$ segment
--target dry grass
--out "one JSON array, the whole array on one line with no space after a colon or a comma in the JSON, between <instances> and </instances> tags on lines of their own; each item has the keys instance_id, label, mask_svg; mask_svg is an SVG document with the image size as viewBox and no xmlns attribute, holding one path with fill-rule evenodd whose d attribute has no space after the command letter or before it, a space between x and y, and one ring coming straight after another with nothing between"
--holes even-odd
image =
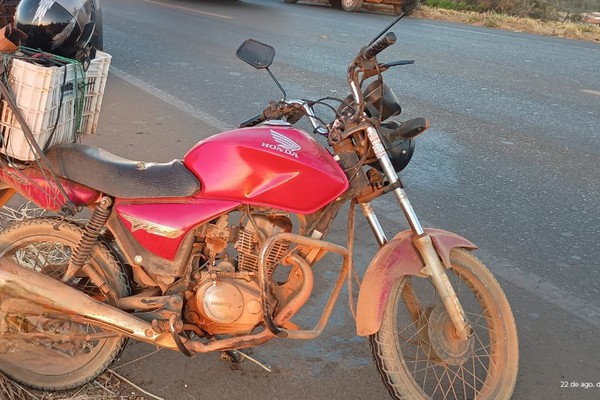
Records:
<instances>
[{"instance_id":1,"label":"dry grass","mask_svg":"<svg viewBox=\"0 0 600 400\"><path fill-rule=\"evenodd\" d=\"M141 388L117 373L113 370L109 370L93 381L80 388L61 392L52 392L37 390L26 388L11 380L0 372L0 399L5 400L165 400Z\"/></svg>"},{"instance_id":2,"label":"dry grass","mask_svg":"<svg viewBox=\"0 0 600 400\"><path fill-rule=\"evenodd\" d=\"M127 395L121 395L122 383L113 373L107 372L96 379L95 381L75 390L66 391L58 393L30 389L19 385L0 373L0 398L7 400L73 400L122 400L137 399L134 397L129 398ZM141 396L136 398L141 399Z\"/></svg>"},{"instance_id":3,"label":"dry grass","mask_svg":"<svg viewBox=\"0 0 600 400\"><path fill-rule=\"evenodd\" d=\"M600 42L600 26L590 24L567 22L547 21L543 21L526 18L515 17L493 13L482 13L466 12L434 8L425 6L421 6L419 10L414 12L414 16L430 19L450 21L457 22L479 26L484 26L507 30L515 32L524 32L543 35L585 40Z\"/></svg>"},{"instance_id":4,"label":"dry grass","mask_svg":"<svg viewBox=\"0 0 600 400\"><path fill-rule=\"evenodd\" d=\"M48 213L45 210L41 209L31 202L23 202L23 203L13 208L14 207L5 206L0 208L0 232L10 225L27 219L40 217Z\"/></svg>"}]
</instances>

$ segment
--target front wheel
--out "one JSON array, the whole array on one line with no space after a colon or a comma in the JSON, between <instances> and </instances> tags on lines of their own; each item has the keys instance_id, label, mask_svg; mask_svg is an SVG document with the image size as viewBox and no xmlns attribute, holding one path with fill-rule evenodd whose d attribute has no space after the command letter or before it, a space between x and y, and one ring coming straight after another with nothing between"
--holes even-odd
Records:
<instances>
[{"instance_id":1,"label":"front wheel","mask_svg":"<svg viewBox=\"0 0 600 400\"><path fill-rule=\"evenodd\" d=\"M357 11L362 7L363 1L364 0L341 0L341 6L344 11L353 12Z\"/></svg>"},{"instance_id":2,"label":"front wheel","mask_svg":"<svg viewBox=\"0 0 600 400\"><path fill-rule=\"evenodd\" d=\"M454 328L440 298L429 279L405 277L394 286L385 309L381 329L370 337L370 344L377 367L388 390L394 399L510 399L516 381L518 366L518 341L515 323L510 306L499 284L483 264L467 251L461 249L451 251L451 268L447 270L448 276L471 323L474 333L468 340L460 340L454 334Z\"/></svg>"}]
</instances>

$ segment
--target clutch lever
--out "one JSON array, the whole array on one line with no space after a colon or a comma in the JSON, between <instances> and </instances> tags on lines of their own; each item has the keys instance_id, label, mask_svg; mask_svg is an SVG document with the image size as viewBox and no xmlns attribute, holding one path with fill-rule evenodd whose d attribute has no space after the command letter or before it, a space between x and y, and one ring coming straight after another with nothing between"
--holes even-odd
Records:
<instances>
[{"instance_id":1,"label":"clutch lever","mask_svg":"<svg viewBox=\"0 0 600 400\"><path fill-rule=\"evenodd\" d=\"M394 61L386 63L379 64L379 68L382 72L392 67L406 65L410 65L415 63L415 60L401 60L397 61Z\"/></svg>"},{"instance_id":2,"label":"clutch lever","mask_svg":"<svg viewBox=\"0 0 600 400\"><path fill-rule=\"evenodd\" d=\"M381 63L377 64L377 67L363 72L363 80L370 78L386 71L392 67L406 65L414 64L416 60L401 60L397 61L394 61L386 63Z\"/></svg>"}]
</instances>

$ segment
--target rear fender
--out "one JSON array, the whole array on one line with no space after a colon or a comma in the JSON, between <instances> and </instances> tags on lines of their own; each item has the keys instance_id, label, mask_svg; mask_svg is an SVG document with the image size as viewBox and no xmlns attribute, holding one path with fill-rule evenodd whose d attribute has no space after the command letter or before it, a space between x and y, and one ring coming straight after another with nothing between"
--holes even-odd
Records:
<instances>
[{"instance_id":1,"label":"rear fender","mask_svg":"<svg viewBox=\"0 0 600 400\"><path fill-rule=\"evenodd\" d=\"M378 251L368 267L362 282L358 300L357 313L357 335L362 336L368 336L377 332L380 328L385 307L394 284L407 275L426 277L420 273L425 265L412 241L414 234L410 229L398 234ZM477 249L476 245L464 238L451 232L437 229L425 229L426 233L430 235L436 251L446 268L450 268L450 251L455 248L464 248L470 250Z\"/></svg>"}]
</instances>

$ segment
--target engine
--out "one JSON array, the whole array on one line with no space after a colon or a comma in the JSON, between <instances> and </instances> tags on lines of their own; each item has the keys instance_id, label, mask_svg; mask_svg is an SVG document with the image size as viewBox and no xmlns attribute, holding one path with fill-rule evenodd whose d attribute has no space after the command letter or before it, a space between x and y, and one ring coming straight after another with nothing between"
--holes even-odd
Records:
<instances>
[{"instance_id":1,"label":"engine","mask_svg":"<svg viewBox=\"0 0 600 400\"><path fill-rule=\"evenodd\" d=\"M230 224L228 214L206 226L204 235L200 240L204 242L203 254L208 260L199 271L194 274L197 283L188 298L185 314L187 321L197 325L204 331L211 335L222 334L234 335L249 334L262 320L263 309L260 297L260 288L258 282L258 250L261 242L267 237L280 232L291 232L292 223L287 216L273 215L253 215L243 224L236 226ZM267 255L267 269L269 278L273 274L282 257L286 254L289 244L275 243ZM276 303L275 297L268 300Z\"/></svg>"}]
</instances>

